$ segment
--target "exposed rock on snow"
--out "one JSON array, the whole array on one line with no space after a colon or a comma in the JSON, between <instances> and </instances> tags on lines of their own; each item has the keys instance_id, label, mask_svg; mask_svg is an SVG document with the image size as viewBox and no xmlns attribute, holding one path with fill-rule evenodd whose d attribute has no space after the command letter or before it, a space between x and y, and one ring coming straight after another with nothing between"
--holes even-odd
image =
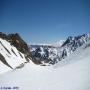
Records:
<instances>
[{"instance_id":1,"label":"exposed rock on snow","mask_svg":"<svg viewBox=\"0 0 90 90\"><path fill-rule=\"evenodd\" d=\"M58 62L59 61L60 61L68 56L75 51L75 50L83 45L89 41L90 41L90 37L89 34L82 34L84 35L74 36L76 37L71 37L71 36L66 39L66 41L64 41L61 45L61 47L59 46L60 47L56 46L56 47L52 45L51 46L43 45L38 46L40 45L35 45L33 46L32 44L31 49L32 47L31 52L33 57L32 57L35 61L40 62L43 64L44 63L45 64L49 63L50 64L54 64Z\"/></svg>"},{"instance_id":2,"label":"exposed rock on snow","mask_svg":"<svg viewBox=\"0 0 90 90\"><path fill-rule=\"evenodd\" d=\"M30 52L27 44L25 44L27 43L22 40L24 39L20 39L22 38L16 33L17 34L11 34L7 35L1 32L0 32L0 73L5 72L11 69L14 69L20 66L21 66L22 62L24 65L25 62L29 62L31 57L30 54ZM6 69L8 70L4 70L2 69L5 69L5 67L10 67L8 68ZM2 72L1 70L2 70L3 70Z\"/></svg>"}]
</instances>

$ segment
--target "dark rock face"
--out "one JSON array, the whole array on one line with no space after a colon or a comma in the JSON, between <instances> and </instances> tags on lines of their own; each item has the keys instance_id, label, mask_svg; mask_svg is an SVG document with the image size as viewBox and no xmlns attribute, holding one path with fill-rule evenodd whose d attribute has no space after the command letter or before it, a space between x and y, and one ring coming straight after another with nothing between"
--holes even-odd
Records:
<instances>
[{"instance_id":1,"label":"dark rock face","mask_svg":"<svg viewBox=\"0 0 90 90\"><path fill-rule=\"evenodd\" d=\"M14 34L9 34L7 35L1 32L0 33L0 38L7 40L9 42L11 42L9 43L17 48L17 50L18 50L24 54L27 61L29 62L29 58L31 58L31 56L30 49L25 41L20 37L18 33Z\"/></svg>"},{"instance_id":2,"label":"dark rock face","mask_svg":"<svg viewBox=\"0 0 90 90\"><path fill-rule=\"evenodd\" d=\"M7 35L1 32L0 33L0 38L5 39L7 39Z\"/></svg>"},{"instance_id":3,"label":"dark rock face","mask_svg":"<svg viewBox=\"0 0 90 90\"><path fill-rule=\"evenodd\" d=\"M82 34L84 35L74 36L76 37L69 36L65 42L63 43L62 47L68 45L66 46L73 45L71 46L75 47L75 45L80 46L84 43L88 41L90 38L90 36L87 34Z\"/></svg>"},{"instance_id":4,"label":"dark rock face","mask_svg":"<svg viewBox=\"0 0 90 90\"><path fill-rule=\"evenodd\" d=\"M42 66L46 64L55 64L53 63L57 61L54 60L55 58L52 60L50 57L49 59L50 55L55 56L57 54L52 50L56 48L52 46L43 45L39 45L41 46L35 47L35 50L30 53L32 53L32 57L35 63L36 62L38 63L36 64L41 64ZM33 48L33 45L32 46Z\"/></svg>"},{"instance_id":5,"label":"dark rock face","mask_svg":"<svg viewBox=\"0 0 90 90\"><path fill-rule=\"evenodd\" d=\"M8 35L8 39L12 46L13 44L20 52L28 54L29 50L28 51L28 47L26 43L19 35L20 34L15 33L17 34L10 34Z\"/></svg>"}]
</instances>

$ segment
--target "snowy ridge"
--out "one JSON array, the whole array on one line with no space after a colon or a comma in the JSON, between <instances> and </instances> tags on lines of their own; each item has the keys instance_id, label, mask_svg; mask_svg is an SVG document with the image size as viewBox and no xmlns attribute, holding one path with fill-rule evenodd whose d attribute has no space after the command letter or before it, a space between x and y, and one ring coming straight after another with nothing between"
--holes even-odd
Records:
<instances>
[{"instance_id":1,"label":"snowy ridge","mask_svg":"<svg viewBox=\"0 0 90 90\"><path fill-rule=\"evenodd\" d=\"M61 60L61 61L54 65L54 69L55 68L61 67L68 64L73 63L77 61L82 60L84 57L87 58L86 56L89 56L90 48L90 41L88 41L88 42L77 49L76 50L76 51L72 53L67 57L66 58Z\"/></svg>"},{"instance_id":2,"label":"snowy ridge","mask_svg":"<svg viewBox=\"0 0 90 90\"><path fill-rule=\"evenodd\" d=\"M21 66L19 65L23 63L26 62L26 60L24 56L25 55L20 52L12 45L7 41L1 38L0 39L0 73L6 72L12 69L14 69L18 66Z\"/></svg>"},{"instance_id":3,"label":"snowy ridge","mask_svg":"<svg viewBox=\"0 0 90 90\"><path fill-rule=\"evenodd\" d=\"M38 60L42 62L43 60L44 64L49 63L50 65L53 64L58 63L58 61L60 61L65 58L69 56L71 54L77 49L89 41L90 41L90 35L88 34L84 34L82 35L81 35L73 37L71 36L66 39L67 40L63 42L61 46L55 46L55 48L52 44L52 46L47 46L41 45L39 46L38 44L38 47L31 47L33 48L31 52L33 57L34 57L34 60L35 58L38 62Z\"/></svg>"},{"instance_id":4,"label":"snowy ridge","mask_svg":"<svg viewBox=\"0 0 90 90\"><path fill-rule=\"evenodd\" d=\"M66 40L62 40L58 41L54 44L51 44L56 47L61 47L62 45L65 41Z\"/></svg>"}]
</instances>

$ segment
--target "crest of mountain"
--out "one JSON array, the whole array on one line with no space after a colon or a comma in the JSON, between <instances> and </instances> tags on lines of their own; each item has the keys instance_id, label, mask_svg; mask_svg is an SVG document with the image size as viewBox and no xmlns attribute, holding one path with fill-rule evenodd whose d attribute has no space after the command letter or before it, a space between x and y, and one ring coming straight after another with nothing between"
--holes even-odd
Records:
<instances>
[{"instance_id":1,"label":"crest of mountain","mask_svg":"<svg viewBox=\"0 0 90 90\"><path fill-rule=\"evenodd\" d=\"M60 61L61 61L73 53L76 49L80 47L89 41L90 41L90 36L89 34L85 34L77 36L74 37L70 36L59 46L45 44L43 45L30 45L30 46L22 39L18 33L14 34L8 34L8 35L1 32L0 33L0 73L5 72L12 69L18 69L24 67L25 64L29 62L30 62L30 60L34 63L38 65L46 66L47 65L53 65L59 62ZM88 47L87 45L86 47Z\"/></svg>"},{"instance_id":2,"label":"crest of mountain","mask_svg":"<svg viewBox=\"0 0 90 90\"><path fill-rule=\"evenodd\" d=\"M40 61L45 65L50 64L48 65L53 64L54 64L58 62L59 61L60 61L68 56L72 53L78 48L85 44L86 43L90 40L90 35L88 34L85 34L77 36L74 37L70 36L65 40L67 41L64 41L60 47L56 46L54 48L53 44L52 46L40 45L41 46L37 45L39 46L34 48L33 46L33 50L31 52L33 57L32 57L35 61L40 62Z\"/></svg>"},{"instance_id":3,"label":"crest of mountain","mask_svg":"<svg viewBox=\"0 0 90 90\"><path fill-rule=\"evenodd\" d=\"M62 40L58 41L54 44L51 44L56 47L61 47L62 45L65 41L66 40Z\"/></svg>"},{"instance_id":4,"label":"crest of mountain","mask_svg":"<svg viewBox=\"0 0 90 90\"><path fill-rule=\"evenodd\" d=\"M23 66L24 66L25 63L29 62L31 58L30 51L27 44L26 43L19 35L18 33L14 34L11 34L7 35L1 32L0 33L0 71L3 71L1 72L6 71L7 71L11 69L15 69L20 68ZM2 69L6 68L5 69L5 70Z\"/></svg>"}]
</instances>

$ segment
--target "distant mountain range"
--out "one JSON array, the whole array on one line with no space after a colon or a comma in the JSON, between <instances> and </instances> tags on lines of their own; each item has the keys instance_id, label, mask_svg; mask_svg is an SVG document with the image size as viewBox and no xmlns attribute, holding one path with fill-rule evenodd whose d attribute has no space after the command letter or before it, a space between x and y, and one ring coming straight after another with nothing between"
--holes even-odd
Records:
<instances>
[{"instance_id":1,"label":"distant mountain range","mask_svg":"<svg viewBox=\"0 0 90 90\"><path fill-rule=\"evenodd\" d=\"M90 40L90 35L88 34L84 34L82 35L76 36L72 37L74 36L70 36L64 41L62 41L64 42L60 44L55 46L56 45L50 45L52 46L48 45L50 46L46 45L31 45L31 49L32 47L31 51L32 55L34 59L34 60L39 61L41 61L44 65L49 64L49 65L57 63L59 61L60 61L68 56L72 53L78 48L85 44L86 43Z\"/></svg>"},{"instance_id":2,"label":"distant mountain range","mask_svg":"<svg viewBox=\"0 0 90 90\"><path fill-rule=\"evenodd\" d=\"M0 73L1 73L14 69L18 69L24 67L25 64L31 62L35 63L35 64L43 66L47 66L48 64L48 66L53 65L59 62L60 61L61 61L67 57L71 55L70 54L74 52L76 49L80 47L86 43L90 41L90 36L89 34L85 34L73 37L74 36L70 36L65 40L61 40L55 44L52 45L48 44L33 45L29 45L22 39L18 33L14 34L9 34L7 35L1 32L0 33Z\"/></svg>"}]
</instances>

